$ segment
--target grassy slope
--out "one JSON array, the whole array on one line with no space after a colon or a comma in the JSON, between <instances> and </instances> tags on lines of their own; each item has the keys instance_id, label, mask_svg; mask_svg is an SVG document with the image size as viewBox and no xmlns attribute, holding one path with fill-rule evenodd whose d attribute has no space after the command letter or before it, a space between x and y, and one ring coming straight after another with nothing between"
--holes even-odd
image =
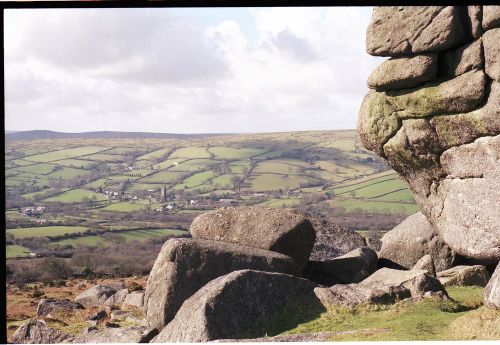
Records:
<instances>
[{"instance_id":1,"label":"grassy slope","mask_svg":"<svg viewBox=\"0 0 500 345\"><path fill-rule=\"evenodd\" d=\"M421 340L445 340L453 337L448 328L453 321L468 314L469 310L478 308L482 304L483 296L483 288L475 287L451 287L447 289L450 296L457 302L428 299L417 302L402 301L394 305L386 306L362 306L351 309L347 308L332 308L321 314L317 319L299 325L283 334L323 332L359 331L333 337L330 341L374 341ZM495 316L500 318L500 311L497 311ZM477 339L482 339L480 334ZM482 335L485 339L487 334Z\"/></svg>"},{"instance_id":2,"label":"grassy slope","mask_svg":"<svg viewBox=\"0 0 500 345\"><path fill-rule=\"evenodd\" d=\"M7 229L8 232L12 234L17 238L35 237L56 236L64 235L66 233L76 233L85 231L88 227L76 226L46 226L44 227L36 227L13 229Z\"/></svg>"}]
</instances>

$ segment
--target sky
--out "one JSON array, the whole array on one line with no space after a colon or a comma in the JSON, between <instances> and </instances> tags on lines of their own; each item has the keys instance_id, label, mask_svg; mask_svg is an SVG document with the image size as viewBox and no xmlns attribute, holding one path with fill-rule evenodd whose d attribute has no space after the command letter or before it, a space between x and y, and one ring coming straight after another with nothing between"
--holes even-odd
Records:
<instances>
[{"instance_id":1,"label":"sky","mask_svg":"<svg viewBox=\"0 0 500 345\"><path fill-rule=\"evenodd\" d=\"M370 73L383 59L370 56L365 52L365 34L372 11L371 7L276 7L272 8L182 8L106 9L6 9L4 23L5 93L5 127L7 131L43 129L65 132L108 131L136 131L170 133L236 133L347 129L355 128L359 106L367 90L366 81Z\"/></svg>"}]
</instances>

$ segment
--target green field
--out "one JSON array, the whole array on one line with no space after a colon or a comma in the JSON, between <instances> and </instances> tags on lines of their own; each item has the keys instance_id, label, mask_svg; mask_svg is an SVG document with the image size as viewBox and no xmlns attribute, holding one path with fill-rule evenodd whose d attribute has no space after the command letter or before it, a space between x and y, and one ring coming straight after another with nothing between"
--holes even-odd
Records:
<instances>
[{"instance_id":1,"label":"green field","mask_svg":"<svg viewBox=\"0 0 500 345\"><path fill-rule=\"evenodd\" d=\"M212 179L216 175L211 171L207 171L199 173L198 173L191 176L186 179L181 183L177 184L174 188L184 188L185 185L188 188L190 188L205 184L208 180Z\"/></svg>"},{"instance_id":2,"label":"green field","mask_svg":"<svg viewBox=\"0 0 500 345\"><path fill-rule=\"evenodd\" d=\"M89 175L91 172L87 170L79 169L65 167L60 170L51 173L47 175L46 175L48 179L70 179L81 176Z\"/></svg>"},{"instance_id":3,"label":"green field","mask_svg":"<svg viewBox=\"0 0 500 345\"><path fill-rule=\"evenodd\" d=\"M74 189L69 191L68 191L61 194L44 199L45 202L51 202L74 203L82 202L82 198L91 198L95 197L97 201L104 201L108 199L102 194L96 193L91 191L80 189Z\"/></svg>"},{"instance_id":4,"label":"green field","mask_svg":"<svg viewBox=\"0 0 500 345\"><path fill-rule=\"evenodd\" d=\"M7 245L6 248L6 258L10 258L23 257L29 256L29 249L18 245Z\"/></svg>"},{"instance_id":5,"label":"green field","mask_svg":"<svg viewBox=\"0 0 500 345\"><path fill-rule=\"evenodd\" d=\"M255 156L264 153L265 151L260 149L244 148L239 148L225 147L216 146L208 148L210 153L214 154L215 159L228 160L236 160L243 159Z\"/></svg>"},{"instance_id":6,"label":"green field","mask_svg":"<svg viewBox=\"0 0 500 345\"><path fill-rule=\"evenodd\" d=\"M258 174L274 173L277 174L299 174L299 167L292 165L279 162L271 161L265 161L258 164L256 168L254 168L253 173Z\"/></svg>"},{"instance_id":7,"label":"green field","mask_svg":"<svg viewBox=\"0 0 500 345\"><path fill-rule=\"evenodd\" d=\"M185 231L174 229L145 229L143 230L135 230L120 232L119 235L124 238L125 238L127 242L136 240L143 241L149 238L158 236L173 235L182 235L188 233Z\"/></svg>"},{"instance_id":8,"label":"green field","mask_svg":"<svg viewBox=\"0 0 500 345\"><path fill-rule=\"evenodd\" d=\"M138 179L137 181L141 183L152 183L171 184L180 179L186 174L185 172L167 171L161 171L148 176Z\"/></svg>"},{"instance_id":9,"label":"green field","mask_svg":"<svg viewBox=\"0 0 500 345\"><path fill-rule=\"evenodd\" d=\"M218 162L210 159L191 159L181 162L176 162L179 164L173 166L168 170L171 171L185 171L189 172L196 171L201 169L205 169L217 163Z\"/></svg>"},{"instance_id":10,"label":"green field","mask_svg":"<svg viewBox=\"0 0 500 345\"><path fill-rule=\"evenodd\" d=\"M149 160L157 158L160 158L168 154L173 149L169 147L165 148L159 149L151 152L138 157L137 160Z\"/></svg>"},{"instance_id":11,"label":"green field","mask_svg":"<svg viewBox=\"0 0 500 345\"><path fill-rule=\"evenodd\" d=\"M129 202L120 202L118 203L113 203L101 209L105 211L106 211L127 212L141 210L145 209L146 205L146 204L135 203Z\"/></svg>"},{"instance_id":12,"label":"green field","mask_svg":"<svg viewBox=\"0 0 500 345\"><path fill-rule=\"evenodd\" d=\"M82 236L80 237L74 238L53 242L54 244L63 245L71 245L75 247L78 246L104 246L110 244L107 240L102 237L98 236Z\"/></svg>"},{"instance_id":13,"label":"green field","mask_svg":"<svg viewBox=\"0 0 500 345\"><path fill-rule=\"evenodd\" d=\"M52 161L78 157L95 153L102 151L106 149L106 147L94 146L83 146L74 148L55 151L45 153L26 157L22 159L34 162L50 162Z\"/></svg>"},{"instance_id":14,"label":"green field","mask_svg":"<svg viewBox=\"0 0 500 345\"><path fill-rule=\"evenodd\" d=\"M19 238L36 237L59 236L66 234L77 233L87 230L87 227L77 226L44 226L42 227L33 227L13 229L7 229L7 232L11 233L14 237Z\"/></svg>"},{"instance_id":15,"label":"green field","mask_svg":"<svg viewBox=\"0 0 500 345\"><path fill-rule=\"evenodd\" d=\"M126 161L129 157L130 156L121 155L117 155L105 153L99 153L97 154L87 155L81 158L88 160L102 162L122 162Z\"/></svg>"},{"instance_id":16,"label":"green field","mask_svg":"<svg viewBox=\"0 0 500 345\"><path fill-rule=\"evenodd\" d=\"M407 204L395 202L394 203L386 202L369 201L358 199L350 199L348 200L331 200L327 203L332 207L343 207L348 212L352 212L357 210L361 210L366 212L379 213L400 213L410 215L419 211L418 207L414 204Z\"/></svg>"},{"instance_id":17,"label":"green field","mask_svg":"<svg viewBox=\"0 0 500 345\"><path fill-rule=\"evenodd\" d=\"M173 152L170 156L170 158L192 158L190 159L199 158L210 158L210 156L205 147L200 147L192 146L194 147L189 147L181 148Z\"/></svg>"}]
</instances>

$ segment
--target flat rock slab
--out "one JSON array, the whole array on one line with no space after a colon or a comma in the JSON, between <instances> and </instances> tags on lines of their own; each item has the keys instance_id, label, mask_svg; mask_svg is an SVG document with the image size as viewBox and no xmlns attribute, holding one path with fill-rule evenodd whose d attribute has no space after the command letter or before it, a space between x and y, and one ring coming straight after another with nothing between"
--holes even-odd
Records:
<instances>
[{"instance_id":1,"label":"flat rock slab","mask_svg":"<svg viewBox=\"0 0 500 345\"><path fill-rule=\"evenodd\" d=\"M411 293L408 289L401 285L380 288L363 286L359 284L350 284L344 285L340 284L327 288L321 288L319 287L314 290L316 295L320 300L323 305L327 307L332 306L354 307L358 305L367 304L391 304L403 299L411 297Z\"/></svg>"},{"instance_id":2,"label":"flat rock slab","mask_svg":"<svg viewBox=\"0 0 500 345\"><path fill-rule=\"evenodd\" d=\"M207 284L185 302L175 317L160 333L152 342L162 343L169 342L204 342L220 339L229 339L261 337L272 331L278 332L294 326L299 322L316 317L325 310L321 305L313 292L316 285L307 280L285 274L246 270L240 270L218 278ZM272 329L273 326L281 329ZM295 324L285 324L291 322Z\"/></svg>"},{"instance_id":3,"label":"flat rock slab","mask_svg":"<svg viewBox=\"0 0 500 345\"><path fill-rule=\"evenodd\" d=\"M411 292L411 297L417 298L422 297L426 292L430 291L437 292L442 291L447 296L446 292L440 281L423 270L413 270L405 271L386 268L382 268L377 271L366 279L361 282L360 285L366 287L377 288L382 290L402 287L407 289Z\"/></svg>"},{"instance_id":4,"label":"flat rock slab","mask_svg":"<svg viewBox=\"0 0 500 345\"><path fill-rule=\"evenodd\" d=\"M500 263L499 263L485 288L484 293L484 304L488 306L493 308L500 309Z\"/></svg>"},{"instance_id":5,"label":"flat rock slab","mask_svg":"<svg viewBox=\"0 0 500 345\"><path fill-rule=\"evenodd\" d=\"M142 326L131 326L129 327L123 327L116 328L112 327L108 327L100 329L91 330L73 339L72 343L148 343L153 337L157 335L157 331L153 329Z\"/></svg>"},{"instance_id":6,"label":"flat rock slab","mask_svg":"<svg viewBox=\"0 0 500 345\"><path fill-rule=\"evenodd\" d=\"M71 312L77 309L85 309L80 303L74 303L67 299L46 299L44 298L39 301L37 308L37 317L42 317L46 316L50 313L62 311L63 312Z\"/></svg>"},{"instance_id":7,"label":"flat rock slab","mask_svg":"<svg viewBox=\"0 0 500 345\"><path fill-rule=\"evenodd\" d=\"M289 256L295 259L298 265L305 265L309 257L315 241L315 231L310 221L301 214L292 209L281 209L261 207L226 207L202 214L195 218L192 223L190 229L193 238L218 241L236 244L273 251Z\"/></svg>"},{"instance_id":8,"label":"flat rock slab","mask_svg":"<svg viewBox=\"0 0 500 345\"><path fill-rule=\"evenodd\" d=\"M118 291L113 286L101 285L96 285L86 290L80 294L75 298L75 302L76 302L87 308L94 306L102 306L107 299Z\"/></svg>"},{"instance_id":9,"label":"flat rock slab","mask_svg":"<svg viewBox=\"0 0 500 345\"><path fill-rule=\"evenodd\" d=\"M425 54L410 57L392 58L385 61L372 72L368 79L368 86L379 91L389 90L410 88L418 86L423 83L431 81L435 79L438 71L438 61L437 54Z\"/></svg>"},{"instance_id":10,"label":"flat rock slab","mask_svg":"<svg viewBox=\"0 0 500 345\"><path fill-rule=\"evenodd\" d=\"M380 263L390 268L391 263L406 269L412 269L421 258L426 255L430 255L437 271L445 270L451 267L456 260L456 256L449 246L445 244L443 240L430 223L425 215L420 212L410 216L394 228L386 233L382 238L382 246L379 255Z\"/></svg>"},{"instance_id":11,"label":"flat rock slab","mask_svg":"<svg viewBox=\"0 0 500 345\"><path fill-rule=\"evenodd\" d=\"M341 256L331 260L321 261L310 261L303 271L305 277L310 280L320 284L329 286L335 284L346 284L359 282L366 278L377 269L377 255L375 251L367 247L361 247Z\"/></svg>"},{"instance_id":12,"label":"flat rock slab","mask_svg":"<svg viewBox=\"0 0 500 345\"><path fill-rule=\"evenodd\" d=\"M443 286L478 286L482 287L486 286L490 278L490 276L485 266L479 265L475 265L473 266L456 266L447 270L437 273L437 277Z\"/></svg>"},{"instance_id":13,"label":"flat rock slab","mask_svg":"<svg viewBox=\"0 0 500 345\"><path fill-rule=\"evenodd\" d=\"M398 56L428 52L441 51L458 45L465 40L464 30L459 15L458 8L453 6L385 6L375 8L366 34L366 49L369 54L379 56Z\"/></svg>"},{"instance_id":14,"label":"flat rock slab","mask_svg":"<svg viewBox=\"0 0 500 345\"><path fill-rule=\"evenodd\" d=\"M71 336L58 330L48 327L43 321L32 319L18 328L11 339L12 343L23 344L50 344L59 343L72 338Z\"/></svg>"},{"instance_id":15,"label":"flat rock slab","mask_svg":"<svg viewBox=\"0 0 500 345\"><path fill-rule=\"evenodd\" d=\"M156 260L149 276L144 298L144 311L149 326L161 330L166 324L172 320L184 301L191 296L207 283L216 278L237 270L246 269L294 274L298 274L299 271L295 261L290 257L271 251L228 243L196 239L171 239L164 244Z\"/></svg>"}]
</instances>

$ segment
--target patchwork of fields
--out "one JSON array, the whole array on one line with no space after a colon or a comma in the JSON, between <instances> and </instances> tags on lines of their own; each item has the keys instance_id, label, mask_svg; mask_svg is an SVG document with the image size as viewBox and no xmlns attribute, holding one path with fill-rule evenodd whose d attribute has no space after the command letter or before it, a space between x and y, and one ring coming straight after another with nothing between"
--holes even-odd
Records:
<instances>
[{"instance_id":1,"label":"patchwork of fields","mask_svg":"<svg viewBox=\"0 0 500 345\"><path fill-rule=\"evenodd\" d=\"M386 214L411 214L418 210L405 183L376 156L363 148L353 130L230 135L215 137L184 139L50 139L7 142L5 156L7 204L11 206L7 216L8 221L14 224L45 221L58 226L9 228L7 232L18 238L36 237L42 233L47 236L81 233L90 228L103 228L103 224L111 225L124 214L141 213L146 219L149 213L164 209L165 205L175 205L168 214L196 214L203 210L220 207L220 198L230 199L240 205L257 205L275 207L321 206L346 212L364 212ZM64 239L61 243L94 245L107 243L99 236L86 236ZM126 240L153 237L161 233L158 229L119 234ZM22 205L47 207L45 214L28 217L21 214ZM8 251L10 257L25 255L25 249L11 244ZM79 211L80 215L72 218L67 215ZM52 208L59 209L58 214L49 213ZM307 198L308 195L320 195L315 199Z\"/></svg>"}]
</instances>

